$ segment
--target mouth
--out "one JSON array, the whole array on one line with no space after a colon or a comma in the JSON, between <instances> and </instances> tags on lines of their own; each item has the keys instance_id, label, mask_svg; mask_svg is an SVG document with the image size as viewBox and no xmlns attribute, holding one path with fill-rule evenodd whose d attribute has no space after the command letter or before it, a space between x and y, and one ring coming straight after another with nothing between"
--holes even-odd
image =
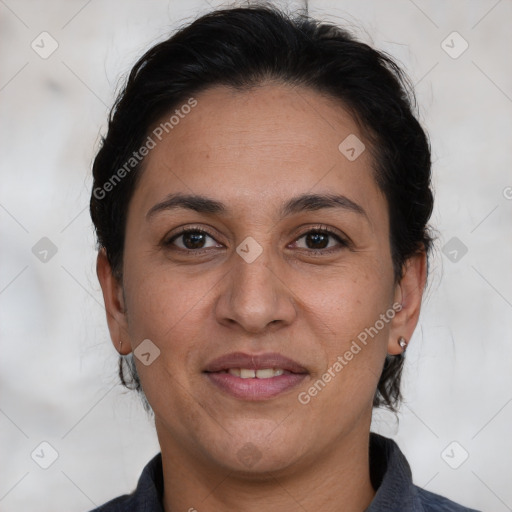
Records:
<instances>
[{"instance_id":1,"label":"mouth","mask_svg":"<svg viewBox=\"0 0 512 512\"><path fill-rule=\"evenodd\" d=\"M257 354L253 355L238 352L223 356L209 363L203 372L210 383L214 385L217 389L238 399L253 401L267 400L283 393L299 385L309 374L306 368L296 362L277 353Z\"/></svg>"}]
</instances>

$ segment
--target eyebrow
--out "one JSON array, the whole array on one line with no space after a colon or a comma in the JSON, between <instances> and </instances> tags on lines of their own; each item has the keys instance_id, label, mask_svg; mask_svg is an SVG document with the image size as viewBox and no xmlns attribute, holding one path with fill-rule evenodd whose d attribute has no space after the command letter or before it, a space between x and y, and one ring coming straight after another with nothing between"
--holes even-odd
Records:
<instances>
[{"instance_id":1,"label":"eyebrow","mask_svg":"<svg viewBox=\"0 0 512 512\"><path fill-rule=\"evenodd\" d=\"M280 209L280 215L282 218L306 211L315 211L323 209L335 208L341 209L355 213L365 217L369 220L368 215L362 207L345 196L333 194L302 194L287 201ZM200 195L175 193L168 196L162 201L153 206L146 214L146 221L158 213L178 209L188 209L199 213L223 216L228 216L231 210L222 202Z\"/></svg>"}]
</instances>

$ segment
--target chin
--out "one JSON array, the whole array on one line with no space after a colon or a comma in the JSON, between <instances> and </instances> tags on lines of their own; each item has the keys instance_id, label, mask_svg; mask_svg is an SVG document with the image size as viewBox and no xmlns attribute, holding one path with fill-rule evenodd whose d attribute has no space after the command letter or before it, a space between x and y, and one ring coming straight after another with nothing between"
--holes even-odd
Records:
<instances>
[{"instance_id":1,"label":"chin","mask_svg":"<svg viewBox=\"0 0 512 512\"><path fill-rule=\"evenodd\" d=\"M270 453L268 449L263 452L248 443L237 452L232 455L229 460L225 460L224 464L231 473L232 478L235 474L238 478L251 480L262 481L270 480L269 473L276 474L284 473L291 466L295 465L295 460L291 458L294 452L291 448L285 458L283 453L278 454Z\"/></svg>"},{"instance_id":2,"label":"chin","mask_svg":"<svg viewBox=\"0 0 512 512\"><path fill-rule=\"evenodd\" d=\"M270 443L262 437L251 440L251 436L245 436L245 438L236 442L231 439L227 440L227 446L216 445L220 447L220 453L211 453L216 463L225 466L228 470L233 472L242 477L249 477L253 479L259 475L263 480L268 479L268 472L274 472L280 473L284 471L289 467L296 464L300 456L296 447L301 443L295 443L289 435L285 444L282 439L275 439Z\"/></svg>"}]
</instances>

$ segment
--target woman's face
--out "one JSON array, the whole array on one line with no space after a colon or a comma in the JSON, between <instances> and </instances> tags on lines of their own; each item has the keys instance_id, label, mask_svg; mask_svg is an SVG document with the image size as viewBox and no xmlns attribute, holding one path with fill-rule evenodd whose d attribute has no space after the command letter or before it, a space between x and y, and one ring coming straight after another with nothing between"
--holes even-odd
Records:
<instances>
[{"instance_id":1,"label":"woman's face","mask_svg":"<svg viewBox=\"0 0 512 512\"><path fill-rule=\"evenodd\" d=\"M158 140L146 158L144 171L130 203L127 219L122 288L108 289L104 261L99 263L99 273L111 315L109 323L114 344L133 350L142 386L153 409L161 447L185 453L201 464L248 471L284 470L292 465L308 464L357 432L368 433L373 399L386 353L399 353L398 335L409 339L416 323L422 287L421 265L415 267L401 284L395 284L390 249L387 201L374 181L370 151L361 145L364 138L351 116L334 100L307 89L271 83L243 93L220 86L196 95L197 104ZM213 368L215 359L235 353L246 354L246 362L231 357ZM264 371L254 375L250 370L289 367L282 375ZM295 361L296 367L279 360L279 355ZM180 196L194 196L200 200L176 201ZM412 291L405 298L404 284ZM180 236L184 228L194 231Z\"/></svg>"}]
</instances>

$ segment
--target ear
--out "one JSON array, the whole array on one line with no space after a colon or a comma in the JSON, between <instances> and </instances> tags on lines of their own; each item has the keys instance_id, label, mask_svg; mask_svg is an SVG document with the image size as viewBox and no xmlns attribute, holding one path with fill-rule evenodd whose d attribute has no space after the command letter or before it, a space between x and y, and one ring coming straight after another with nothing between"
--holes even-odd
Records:
<instances>
[{"instance_id":1,"label":"ear","mask_svg":"<svg viewBox=\"0 0 512 512\"><path fill-rule=\"evenodd\" d=\"M113 274L105 249L103 247L98 253L96 269L98 278L101 286L105 305L108 326L112 342L115 348L120 354L125 355L131 352L131 346L128 335L127 321L122 286Z\"/></svg>"},{"instance_id":2,"label":"ear","mask_svg":"<svg viewBox=\"0 0 512 512\"><path fill-rule=\"evenodd\" d=\"M388 342L388 354L395 355L400 354L403 350L398 343L399 337L404 337L408 343L416 327L419 318L424 288L425 287L427 270L427 261L426 252L422 250L408 259L404 265L404 273L399 283L396 284L394 298L394 303L401 304L402 308L397 312L391 322L390 335Z\"/></svg>"}]
</instances>

